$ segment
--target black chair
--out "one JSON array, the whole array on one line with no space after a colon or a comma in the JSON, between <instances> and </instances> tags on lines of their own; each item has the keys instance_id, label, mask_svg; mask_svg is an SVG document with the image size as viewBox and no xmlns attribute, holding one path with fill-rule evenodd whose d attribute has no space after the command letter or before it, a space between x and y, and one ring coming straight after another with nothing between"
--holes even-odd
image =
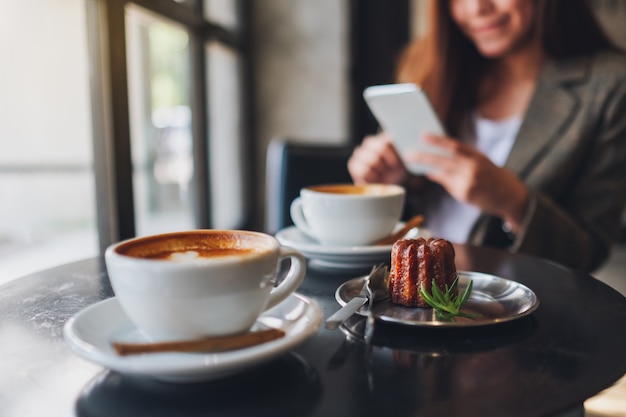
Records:
<instances>
[{"instance_id":1,"label":"black chair","mask_svg":"<svg viewBox=\"0 0 626 417\"><path fill-rule=\"evenodd\" d=\"M266 202L265 207L266 229L268 233L274 234L280 230L293 224L290 215L290 204L299 194L301 187L317 184L346 183L352 183L347 167L347 162L352 151L351 146L306 143L285 139L272 139L268 147L266 158Z\"/></svg>"}]
</instances>

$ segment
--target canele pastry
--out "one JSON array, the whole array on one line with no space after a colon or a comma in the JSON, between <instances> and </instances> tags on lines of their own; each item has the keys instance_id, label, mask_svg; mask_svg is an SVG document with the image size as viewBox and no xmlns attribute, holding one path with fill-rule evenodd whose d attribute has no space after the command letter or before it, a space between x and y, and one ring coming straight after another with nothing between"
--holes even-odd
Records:
<instances>
[{"instance_id":1,"label":"canele pastry","mask_svg":"<svg viewBox=\"0 0 626 417\"><path fill-rule=\"evenodd\" d=\"M419 238L417 239L403 239L396 241L392 247L391 258L391 265L389 281L389 292L392 303L413 307L428 307L428 305L420 294L420 288L424 288L427 293L432 293L433 280L438 287L445 293L446 286L451 287L456 277L455 254L452 244L445 239Z\"/></svg>"}]
</instances>

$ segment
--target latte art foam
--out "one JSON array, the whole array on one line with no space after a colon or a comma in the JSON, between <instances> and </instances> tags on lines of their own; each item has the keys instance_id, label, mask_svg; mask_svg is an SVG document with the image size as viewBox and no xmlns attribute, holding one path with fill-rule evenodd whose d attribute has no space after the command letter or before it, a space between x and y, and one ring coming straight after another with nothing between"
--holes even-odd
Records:
<instances>
[{"instance_id":1,"label":"latte art foam","mask_svg":"<svg viewBox=\"0 0 626 417\"><path fill-rule=\"evenodd\" d=\"M202 258L198 252L196 251L185 251L187 252L179 253L174 253L170 254L167 258L168 260L181 262L197 260Z\"/></svg>"},{"instance_id":2,"label":"latte art foam","mask_svg":"<svg viewBox=\"0 0 626 417\"><path fill-rule=\"evenodd\" d=\"M241 256L247 254L251 254L257 252L261 252L251 248L252 249L230 248L222 248L220 249L198 250L190 250L183 252L179 252L167 253L162 256L153 257L153 259L162 259L177 262L191 262L199 260L203 260L217 258Z\"/></svg>"},{"instance_id":3,"label":"latte art foam","mask_svg":"<svg viewBox=\"0 0 626 417\"><path fill-rule=\"evenodd\" d=\"M179 263L205 261L211 259L216 259L244 257L257 254L261 254L272 250L275 245L273 238L243 231L192 231L190 232L178 232L133 239L121 244L115 249L118 254L142 259L171 261Z\"/></svg>"}]
</instances>

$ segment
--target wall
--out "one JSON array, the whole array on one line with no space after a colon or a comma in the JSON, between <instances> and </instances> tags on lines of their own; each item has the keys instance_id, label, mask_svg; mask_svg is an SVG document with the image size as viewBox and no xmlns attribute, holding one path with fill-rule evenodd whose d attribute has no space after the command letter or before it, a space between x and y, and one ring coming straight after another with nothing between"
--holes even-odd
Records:
<instances>
[{"instance_id":1,"label":"wall","mask_svg":"<svg viewBox=\"0 0 626 417\"><path fill-rule=\"evenodd\" d=\"M347 30L347 2L334 0L259 0L255 6L254 24L255 38L255 62L257 97L256 106L258 135L264 144L276 135L323 142L340 142L347 137L347 67L348 61Z\"/></svg>"},{"instance_id":2,"label":"wall","mask_svg":"<svg viewBox=\"0 0 626 417\"><path fill-rule=\"evenodd\" d=\"M257 207L265 207L265 149L272 138L279 137L308 142L331 143L341 143L347 141L348 135L348 4L347 0L257 0L253 6L254 72L257 97L254 104L256 115L256 138L259 144L257 186L260 191ZM264 218L264 213L258 212L257 222Z\"/></svg>"}]
</instances>

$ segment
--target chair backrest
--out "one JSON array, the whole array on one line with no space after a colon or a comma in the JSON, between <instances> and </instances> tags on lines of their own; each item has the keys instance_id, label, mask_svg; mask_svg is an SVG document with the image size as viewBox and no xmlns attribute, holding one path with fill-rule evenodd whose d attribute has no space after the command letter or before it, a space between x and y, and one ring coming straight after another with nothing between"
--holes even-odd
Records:
<instances>
[{"instance_id":1,"label":"chair backrest","mask_svg":"<svg viewBox=\"0 0 626 417\"><path fill-rule=\"evenodd\" d=\"M290 204L299 194L301 188L309 185L339 183L353 183L347 168L347 162L352 151L352 147L339 145L304 143L286 139L273 139L268 146L266 158L266 182L265 227L268 233L274 234L280 230L293 224L290 215Z\"/></svg>"}]
</instances>

